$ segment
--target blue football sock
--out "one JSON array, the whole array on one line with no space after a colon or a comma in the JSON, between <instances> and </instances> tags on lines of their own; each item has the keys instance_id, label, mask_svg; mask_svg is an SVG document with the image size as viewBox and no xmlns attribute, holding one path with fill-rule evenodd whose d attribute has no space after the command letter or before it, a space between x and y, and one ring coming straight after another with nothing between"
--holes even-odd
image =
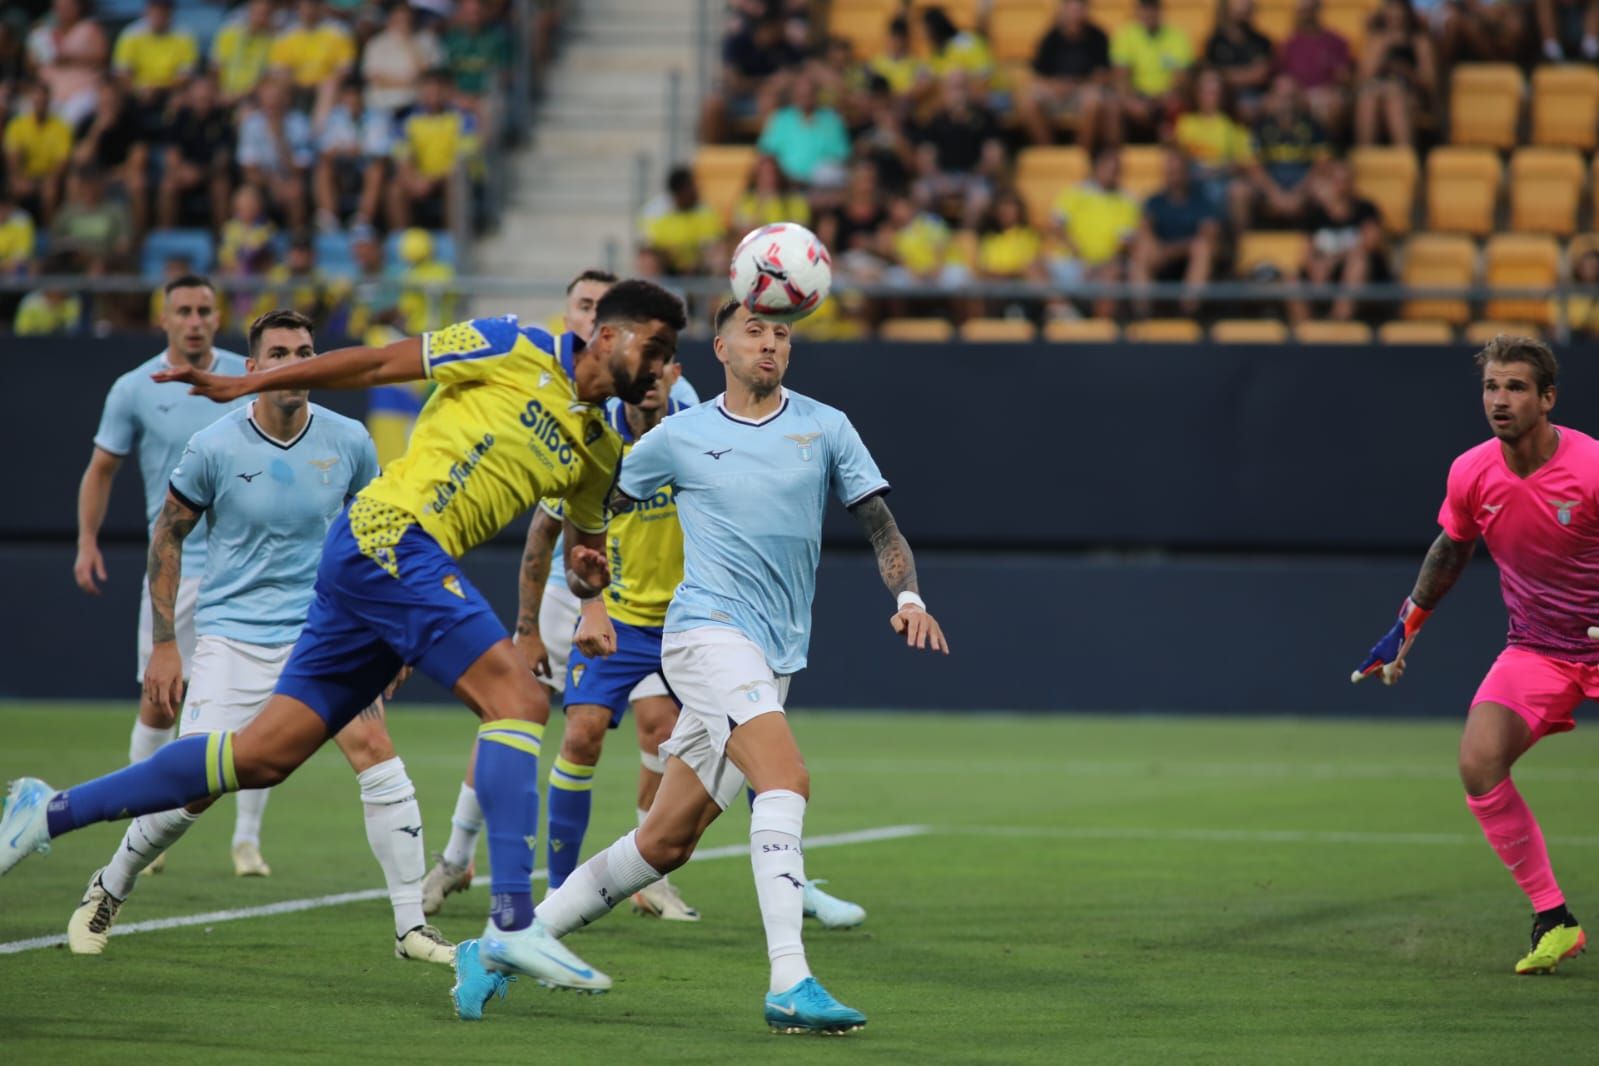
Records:
<instances>
[{"instance_id":1,"label":"blue football sock","mask_svg":"<svg viewBox=\"0 0 1599 1066\"><path fill-rule=\"evenodd\" d=\"M558 889L576 868L591 814L594 766L585 766L557 757L550 773L548 785L548 876L550 889Z\"/></svg>"},{"instance_id":2,"label":"blue football sock","mask_svg":"<svg viewBox=\"0 0 1599 1066\"><path fill-rule=\"evenodd\" d=\"M757 794L752 786L747 786L746 790L747 794L747 801L753 813L754 804Z\"/></svg>"},{"instance_id":3,"label":"blue football sock","mask_svg":"<svg viewBox=\"0 0 1599 1066\"><path fill-rule=\"evenodd\" d=\"M46 817L52 838L91 824L179 808L198 799L238 790L238 781L233 762L233 732L190 735L167 744L146 760L57 794L49 804Z\"/></svg>"},{"instance_id":4,"label":"blue football sock","mask_svg":"<svg viewBox=\"0 0 1599 1066\"><path fill-rule=\"evenodd\" d=\"M506 719L480 725L473 783L485 820L491 869L492 915L495 925L506 932L528 927L533 919L531 877L536 844L538 813L538 756L544 726L530 722Z\"/></svg>"}]
</instances>

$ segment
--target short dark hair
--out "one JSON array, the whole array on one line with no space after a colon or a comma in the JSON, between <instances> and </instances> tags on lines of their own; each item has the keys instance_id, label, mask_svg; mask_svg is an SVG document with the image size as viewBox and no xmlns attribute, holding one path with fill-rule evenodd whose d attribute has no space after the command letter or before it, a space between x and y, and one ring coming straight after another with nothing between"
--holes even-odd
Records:
<instances>
[{"instance_id":1,"label":"short dark hair","mask_svg":"<svg viewBox=\"0 0 1599 1066\"><path fill-rule=\"evenodd\" d=\"M680 332L686 327L686 316L683 303L678 297L660 286L642 279L627 279L614 284L596 304L596 325L625 321L637 323L660 321Z\"/></svg>"},{"instance_id":2,"label":"short dark hair","mask_svg":"<svg viewBox=\"0 0 1599 1066\"><path fill-rule=\"evenodd\" d=\"M1476 354L1474 361L1480 371L1490 364L1501 365L1516 363L1527 363L1533 367L1535 380L1540 396L1556 386L1559 369L1557 358L1548 344L1536 338L1499 333Z\"/></svg>"},{"instance_id":3,"label":"short dark hair","mask_svg":"<svg viewBox=\"0 0 1599 1066\"><path fill-rule=\"evenodd\" d=\"M720 304L716 309L713 316L713 329L716 333L720 333L722 329L735 314L742 304L736 299L729 297Z\"/></svg>"},{"instance_id":4,"label":"short dark hair","mask_svg":"<svg viewBox=\"0 0 1599 1066\"><path fill-rule=\"evenodd\" d=\"M667 178L667 187L669 192L675 194L692 186L694 182L693 170L686 166L676 166L671 169Z\"/></svg>"},{"instance_id":5,"label":"short dark hair","mask_svg":"<svg viewBox=\"0 0 1599 1066\"><path fill-rule=\"evenodd\" d=\"M565 291L569 296L578 284L586 282L594 282L610 286L615 285L619 280L617 275L607 270L596 268L590 268L581 272L571 280Z\"/></svg>"},{"instance_id":6,"label":"short dark hair","mask_svg":"<svg viewBox=\"0 0 1599 1066\"><path fill-rule=\"evenodd\" d=\"M279 308L265 313L256 318L251 324L248 335L248 350L251 358L257 357L261 339L265 332L271 329L283 329L304 330L314 338L314 326L311 320L303 314L291 309Z\"/></svg>"},{"instance_id":7,"label":"short dark hair","mask_svg":"<svg viewBox=\"0 0 1599 1066\"><path fill-rule=\"evenodd\" d=\"M175 289L193 287L210 289L214 295L218 291L213 282L208 278L202 275L191 273L185 273L167 282L163 287L163 296L170 296Z\"/></svg>"}]
</instances>

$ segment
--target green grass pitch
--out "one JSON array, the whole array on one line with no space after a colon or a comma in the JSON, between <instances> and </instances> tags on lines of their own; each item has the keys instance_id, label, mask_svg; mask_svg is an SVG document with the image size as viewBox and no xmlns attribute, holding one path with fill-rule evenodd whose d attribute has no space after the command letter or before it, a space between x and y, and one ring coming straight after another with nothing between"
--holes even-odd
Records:
<instances>
[{"instance_id":1,"label":"green grass pitch","mask_svg":"<svg viewBox=\"0 0 1599 1066\"><path fill-rule=\"evenodd\" d=\"M562 1063L1592 1062L1591 1012L1599 989L1599 958L1572 960L1553 978L1515 978L1510 967L1526 946L1527 906L1466 813L1453 771L1454 723L802 713L792 716L814 776L808 835L925 825L918 835L808 850L807 871L871 912L864 928L831 934L807 924L812 967L839 997L869 1013L869 1028L842 1040L771 1036L760 1019L766 960L746 859L696 861L674 878L705 919L698 926L660 923L621 911L572 938L574 949L617 979L609 996L560 995L522 981L475 1026L453 1020L447 969L394 960L386 899L118 937L101 958L73 958L63 947L0 954L0 1060L9 1063L365 1063L527 1061ZM267 810L264 843L271 879L235 880L227 853L233 807L225 801L172 852L166 874L144 881L120 918L124 924L380 887L382 880L366 846L354 778L331 747L276 792ZM1599 730L1548 741L1526 759L1517 780L1539 815L1574 911L1599 925L1599 835L1591 825L1599 779ZM132 706L0 705L0 775L39 774L58 786L116 767L124 757ZM121 824L76 833L0 881L0 944L62 932L86 880L119 839ZM466 711L398 708L390 726L420 792L430 850L442 845L473 723ZM616 733L598 776L589 851L630 825L637 759L629 727ZM483 887L450 899L438 923L454 939L477 935L487 903ZM711 830L704 847L739 845L748 815L736 808ZM544 751L558 750L555 722Z\"/></svg>"}]
</instances>

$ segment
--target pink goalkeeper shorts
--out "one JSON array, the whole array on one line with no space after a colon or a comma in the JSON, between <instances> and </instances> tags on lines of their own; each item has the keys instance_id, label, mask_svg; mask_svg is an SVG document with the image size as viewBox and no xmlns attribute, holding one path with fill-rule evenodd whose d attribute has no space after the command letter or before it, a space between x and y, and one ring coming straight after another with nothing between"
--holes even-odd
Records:
<instances>
[{"instance_id":1,"label":"pink goalkeeper shorts","mask_svg":"<svg viewBox=\"0 0 1599 1066\"><path fill-rule=\"evenodd\" d=\"M1585 699L1599 700L1599 664L1579 663L1555 658L1515 646L1508 646L1495 661L1474 696L1472 703L1494 702L1509 707L1526 722L1536 739L1548 734L1575 729L1574 710Z\"/></svg>"}]
</instances>

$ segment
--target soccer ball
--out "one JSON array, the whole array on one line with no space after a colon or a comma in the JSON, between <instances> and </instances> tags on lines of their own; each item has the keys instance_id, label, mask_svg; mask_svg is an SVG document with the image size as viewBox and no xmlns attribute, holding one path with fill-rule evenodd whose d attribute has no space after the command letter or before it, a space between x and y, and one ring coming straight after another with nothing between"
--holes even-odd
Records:
<instances>
[{"instance_id":1,"label":"soccer ball","mask_svg":"<svg viewBox=\"0 0 1599 1066\"><path fill-rule=\"evenodd\" d=\"M762 318L785 322L794 322L812 313L828 295L832 279L830 254L822 242L809 230L795 223L784 222L765 225L751 232L741 240L732 257L729 274L734 297L753 314Z\"/></svg>"}]
</instances>

